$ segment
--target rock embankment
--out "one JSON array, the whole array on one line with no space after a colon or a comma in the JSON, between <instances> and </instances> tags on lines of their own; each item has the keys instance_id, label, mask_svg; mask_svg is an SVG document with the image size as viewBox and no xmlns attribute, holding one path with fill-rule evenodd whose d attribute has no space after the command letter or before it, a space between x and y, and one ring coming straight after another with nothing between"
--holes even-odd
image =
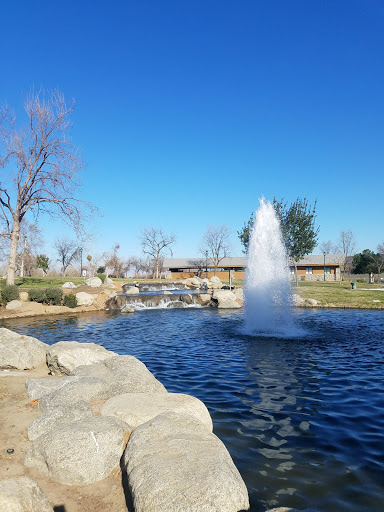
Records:
<instances>
[{"instance_id":1,"label":"rock embankment","mask_svg":"<svg viewBox=\"0 0 384 512\"><path fill-rule=\"evenodd\" d=\"M25 370L45 358L52 375L45 378L30 378L26 380L26 391L41 412L28 426L27 431L30 442L24 458L24 465L36 473L36 482L27 478L11 478L0 481L0 510L31 511L52 511L52 506L39 486L39 476L80 491L78 486L86 486L101 482L122 467L125 488L129 489L135 512L170 512L177 511L236 512L249 509L248 493L241 477L224 445L212 432L212 421L204 403L189 395L168 392L143 364L132 356L118 355L95 344L63 341L50 346L33 339L1 328L0 335L0 368ZM24 349L13 353L15 344L19 343ZM33 352L38 354L33 361Z\"/></svg>"}]
</instances>

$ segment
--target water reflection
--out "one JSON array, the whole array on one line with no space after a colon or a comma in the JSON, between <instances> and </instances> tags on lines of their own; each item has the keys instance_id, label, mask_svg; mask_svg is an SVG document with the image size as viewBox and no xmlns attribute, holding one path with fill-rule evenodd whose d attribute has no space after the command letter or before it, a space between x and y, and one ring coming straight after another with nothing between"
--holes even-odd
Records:
<instances>
[{"instance_id":1,"label":"water reflection","mask_svg":"<svg viewBox=\"0 0 384 512\"><path fill-rule=\"evenodd\" d=\"M376 512L384 509L384 435L384 386L382 377L384 354L382 312L336 311L296 311L297 321L308 334L305 338L277 339L242 335L243 311L201 310L183 310L144 311L128 316L104 313L48 319L28 319L3 322L3 326L31 335L50 343L65 339L98 343L118 353L129 353L141 359L170 391L191 393L206 403L212 415L215 433L225 442L248 487L253 512L261 512L275 506L316 509L320 511L339 510Z\"/></svg>"}]
</instances>

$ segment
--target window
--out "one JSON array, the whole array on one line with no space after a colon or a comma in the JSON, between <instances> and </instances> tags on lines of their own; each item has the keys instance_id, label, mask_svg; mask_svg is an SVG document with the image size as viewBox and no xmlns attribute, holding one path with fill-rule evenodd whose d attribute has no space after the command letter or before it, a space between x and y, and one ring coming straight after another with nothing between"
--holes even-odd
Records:
<instances>
[{"instance_id":1,"label":"window","mask_svg":"<svg viewBox=\"0 0 384 512\"><path fill-rule=\"evenodd\" d=\"M309 274L313 274L313 270L312 267L306 267L306 272L307 276Z\"/></svg>"},{"instance_id":2,"label":"window","mask_svg":"<svg viewBox=\"0 0 384 512\"><path fill-rule=\"evenodd\" d=\"M331 274L331 270L330 267L324 267L324 273L327 274Z\"/></svg>"},{"instance_id":3,"label":"window","mask_svg":"<svg viewBox=\"0 0 384 512\"><path fill-rule=\"evenodd\" d=\"M290 274L292 274L293 276L294 272L294 267L290 267Z\"/></svg>"}]
</instances>

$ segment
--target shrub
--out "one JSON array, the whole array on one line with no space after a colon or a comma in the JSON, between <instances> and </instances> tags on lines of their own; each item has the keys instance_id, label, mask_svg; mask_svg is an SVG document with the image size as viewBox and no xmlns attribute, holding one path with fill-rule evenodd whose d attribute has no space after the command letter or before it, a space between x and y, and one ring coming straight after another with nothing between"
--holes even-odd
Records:
<instances>
[{"instance_id":1,"label":"shrub","mask_svg":"<svg viewBox=\"0 0 384 512\"><path fill-rule=\"evenodd\" d=\"M33 288L28 291L28 296L30 301L41 303L47 302L46 301L46 289L42 288Z\"/></svg>"},{"instance_id":2,"label":"shrub","mask_svg":"<svg viewBox=\"0 0 384 512\"><path fill-rule=\"evenodd\" d=\"M102 280L103 284L106 278L106 274L101 273L97 273L97 277L98 277Z\"/></svg>"},{"instance_id":3,"label":"shrub","mask_svg":"<svg viewBox=\"0 0 384 512\"><path fill-rule=\"evenodd\" d=\"M77 299L75 294L69 294L64 296L64 306L70 307L71 308L75 308L77 305Z\"/></svg>"},{"instance_id":4,"label":"shrub","mask_svg":"<svg viewBox=\"0 0 384 512\"><path fill-rule=\"evenodd\" d=\"M17 285L5 285L2 290L1 293L1 299L3 304L5 304L13 300L15 300L19 299L19 290Z\"/></svg>"},{"instance_id":5,"label":"shrub","mask_svg":"<svg viewBox=\"0 0 384 512\"><path fill-rule=\"evenodd\" d=\"M50 288L46 288L46 297L45 301L47 304L56 305L61 305L63 296L63 292L61 288L56 288L52 287Z\"/></svg>"},{"instance_id":6,"label":"shrub","mask_svg":"<svg viewBox=\"0 0 384 512\"><path fill-rule=\"evenodd\" d=\"M357 283L366 283L366 280L364 279L357 279Z\"/></svg>"}]
</instances>

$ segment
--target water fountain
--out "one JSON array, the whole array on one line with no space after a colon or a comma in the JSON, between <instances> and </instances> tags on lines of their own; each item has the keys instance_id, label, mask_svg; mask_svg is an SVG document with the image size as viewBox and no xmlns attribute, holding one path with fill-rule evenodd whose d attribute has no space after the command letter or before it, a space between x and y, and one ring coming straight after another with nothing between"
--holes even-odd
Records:
<instances>
[{"instance_id":1,"label":"water fountain","mask_svg":"<svg viewBox=\"0 0 384 512\"><path fill-rule=\"evenodd\" d=\"M283 241L279 222L272 204L261 197L259 208L256 213L253 229L250 235L244 293L245 297L245 329L248 334L281 335L288 335L293 332L294 326L291 308L292 298L286 251Z\"/></svg>"}]
</instances>

